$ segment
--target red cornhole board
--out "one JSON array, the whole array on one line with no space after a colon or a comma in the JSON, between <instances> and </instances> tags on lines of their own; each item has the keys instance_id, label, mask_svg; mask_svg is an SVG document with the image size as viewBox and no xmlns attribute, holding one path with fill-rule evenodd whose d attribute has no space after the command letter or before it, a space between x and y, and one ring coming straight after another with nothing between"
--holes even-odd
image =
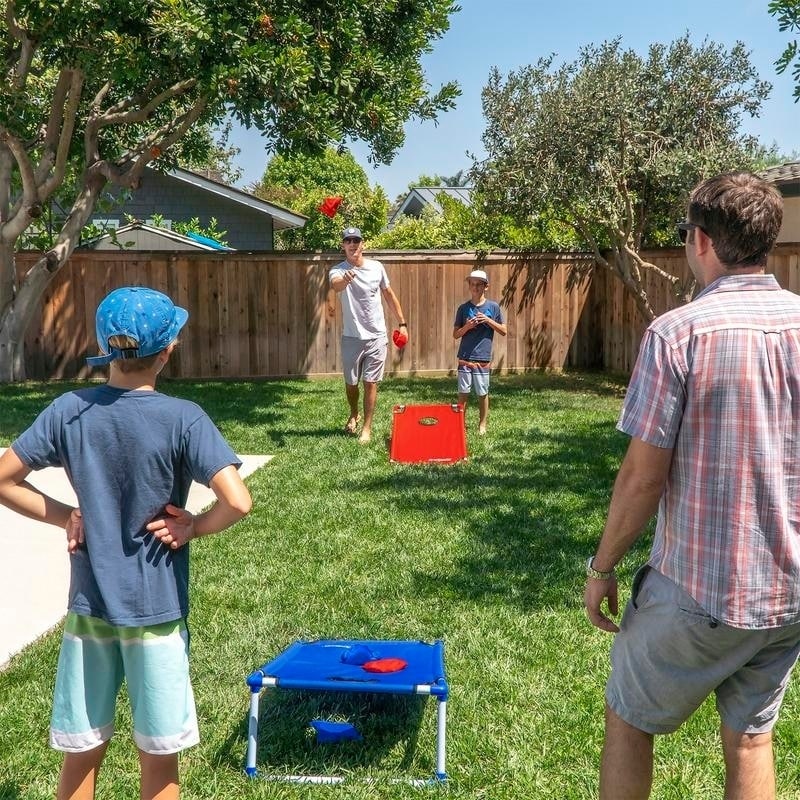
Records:
<instances>
[{"instance_id":1,"label":"red cornhole board","mask_svg":"<svg viewBox=\"0 0 800 800\"><path fill-rule=\"evenodd\" d=\"M390 460L394 462L407 463L452 463L465 459L467 455L464 419L464 408L458 404L440 404L436 405L396 405L393 409L393 421L390 450Z\"/></svg>"}]
</instances>

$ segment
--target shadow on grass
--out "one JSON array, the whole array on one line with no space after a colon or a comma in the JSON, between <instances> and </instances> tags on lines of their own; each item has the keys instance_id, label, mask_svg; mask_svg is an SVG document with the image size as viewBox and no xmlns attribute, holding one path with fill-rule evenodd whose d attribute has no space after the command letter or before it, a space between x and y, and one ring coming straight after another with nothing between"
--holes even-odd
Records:
<instances>
[{"instance_id":1,"label":"shadow on grass","mask_svg":"<svg viewBox=\"0 0 800 800\"><path fill-rule=\"evenodd\" d=\"M599 371L561 372L546 372L542 371L501 375L492 374L490 389L490 401L503 397L515 398L521 392L535 393L549 391L565 391L579 393L589 393L602 397L622 398L630 376ZM379 403L382 395L387 393L405 395L404 399L393 401L421 403L435 402L452 403L457 394L457 379L454 375L445 377L429 377L395 378L385 380L379 392Z\"/></svg>"},{"instance_id":2,"label":"shadow on grass","mask_svg":"<svg viewBox=\"0 0 800 800\"><path fill-rule=\"evenodd\" d=\"M22 797L19 787L15 782L9 781L2 781L0 784L0 800L17 800Z\"/></svg>"},{"instance_id":3,"label":"shadow on grass","mask_svg":"<svg viewBox=\"0 0 800 800\"><path fill-rule=\"evenodd\" d=\"M357 770L381 771L386 760L395 752L399 757L399 763L393 757L393 772L408 773L414 764L420 728L426 707L425 698L420 696L398 696L382 694L268 690L261 694L256 762L260 777L302 775L342 776ZM310 726L312 719L320 719L350 722L362 736L362 740L325 744L318 743ZM222 761L227 761L233 769L243 769L249 717L245 716L230 734L217 757ZM429 761L429 773L435 771L435 752L431 751Z\"/></svg>"},{"instance_id":4,"label":"shadow on grass","mask_svg":"<svg viewBox=\"0 0 800 800\"><path fill-rule=\"evenodd\" d=\"M193 381L161 379L157 388L167 395L189 399L199 404L225 434L226 426L236 424L254 430L280 430L285 424L289 410L297 397L309 393L305 382L300 380L290 381L257 381L239 382L217 381ZM0 440L10 442L20 434L53 399L67 392L97 385L92 383L60 382L40 383L0 384L0 402L5 410L0 420ZM332 435L334 431L320 431L325 435Z\"/></svg>"},{"instance_id":5,"label":"shadow on grass","mask_svg":"<svg viewBox=\"0 0 800 800\"><path fill-rule=\"evenodd\" d=\"M481 602L506 602L527 611L539 608L576 608L581 606L585 559L592 553L601 534L612 486L628 441L608 420L584 418L575 429L561 429L556 422L547 428L537 425L536 411L560 411L544 396L532 411L530 424L524 429L492 430L467 461L448 467L428 465L397 465L391 474L349 479L352 490L386 496L388 506L397 508L423 523L429 518L447 516L455 527L463 530L459 548L446 559L420 559L421 566L412 578L413 589L420 598L439 598L442 593ZM605 377L587 376L583 381L586 391L619 397L620 384ZM558 376L544 376L532 385L527 381L522 384L529 393L564 388L565 380ZM519 388L504 383L492 397L496 408L504 401L515 402Z\"/></svg>"}]
</instances>

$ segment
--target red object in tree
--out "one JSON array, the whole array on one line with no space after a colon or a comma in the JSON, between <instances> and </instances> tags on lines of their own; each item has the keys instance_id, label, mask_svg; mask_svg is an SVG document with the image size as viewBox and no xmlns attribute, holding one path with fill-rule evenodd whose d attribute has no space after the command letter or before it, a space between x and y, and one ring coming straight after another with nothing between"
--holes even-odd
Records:
<instances>
[{"instance_id":1,"label":"red object in tree","mask_svg":"<svg viewBox=\"0 0 800 800\"><path fill-rule=\"evenodd\" d=\"M336 196L325 198L321 205L317 207L319 212L331 218L333 218L342 202L343 198Z\"/></svg>"}]
</instances>

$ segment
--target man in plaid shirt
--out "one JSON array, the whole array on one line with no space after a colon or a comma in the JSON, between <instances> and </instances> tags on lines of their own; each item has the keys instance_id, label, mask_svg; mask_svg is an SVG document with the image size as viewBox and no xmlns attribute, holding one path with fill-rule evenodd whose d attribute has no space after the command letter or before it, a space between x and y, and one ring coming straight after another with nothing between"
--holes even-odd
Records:
<instances>
[{"instance_id":1,"label":"man in plaid shirt","mask_svg":"<svg viewBox=\"0 0 800 800\"><path fill-rule=\"evenodd\" d=\"M600 776L601 800L647 798L651 790L654 734L674 732L713 691L721 721L726 800L770 800L776 796L771 734L800 646L800 297L782 289L764 267L782 222L782 199L775 187L748 173L730 173L701 182L691 194L686 221L678 225L688 262L702 289L691 303L666 313L652 323L644 336L617 427L632 437L614 486L607 522L595 555L588 560L585 604L590 621L600 629L617 633L611 653L612 668L606 689L606 732ZM635 575L631 597L618 627L607 614L617 615L618 597L614 569L658 510L657 525L650 559Z\"/></svg>"}]
</instances>

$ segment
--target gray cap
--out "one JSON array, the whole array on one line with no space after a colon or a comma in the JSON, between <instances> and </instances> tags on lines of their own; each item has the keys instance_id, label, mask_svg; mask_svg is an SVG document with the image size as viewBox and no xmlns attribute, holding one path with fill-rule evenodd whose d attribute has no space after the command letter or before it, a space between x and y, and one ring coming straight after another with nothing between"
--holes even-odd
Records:
<instances>
[{"instance_id":1,"label":"gray cap","mask_svg":"<svg viewBox=\"0 0 800 800\"><path fill-rule=\"evenodd\" d=\"M348 227L343 230L342 235L342 240L349 238L355 238L363 240L362 234L359 228L355 227Z\"/></svg>"}]
</instances>

